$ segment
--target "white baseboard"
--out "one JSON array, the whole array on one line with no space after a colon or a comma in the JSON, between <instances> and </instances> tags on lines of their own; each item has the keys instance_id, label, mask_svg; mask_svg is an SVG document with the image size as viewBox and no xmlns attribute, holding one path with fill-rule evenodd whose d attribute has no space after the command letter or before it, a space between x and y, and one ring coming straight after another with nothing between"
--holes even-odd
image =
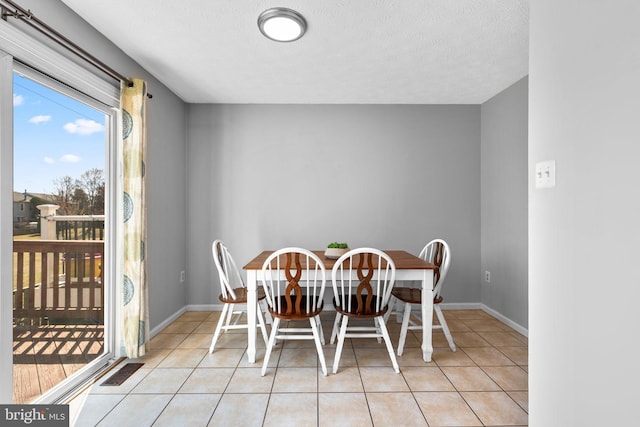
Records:
<instances>
[{"instance_id":1,"label":"white baseboard","mask_svg":"<svg viewBox=\"0 0 640 427\"><path fill-rule=\"evenodd\" d=\"M223 304L192 304L186 306L186 311L222 311L223 307Z\"/></svg>"},{"instance_id":2,"label":"white baseboard","mask_svg":"<svg viewBox=\"0 0 640 427\"><path fill-rule=\"evenodd\" d=\"M515 322L498 312L481 303L442 303L441 308L443 311L448 310L475 310L479 309L483 311L525 336L528 337L528 329L527 329ZM416 314L419 314L419 308L415 309Z\"/></svg>"},{"instance_id":3,"label":"white baseboard","mask_svg":"<svg viewBox=\"0 0 640 427\"><path fill-rule=\"evenodd\" d=\"M482 304L478 303L441 303L440 306L442 310L473 310L482 309Z\"/></svg>"},{"instance_id":4,"label":"white baseboard","mask_svg":"<svg viewBox=\"0 0 640 427\"><path fill-rule=\"evenodd\" d=\"M166 319L157 326L150 330L150 338L152 338L165 328L174 321L187 311L188 311L188 306L185 306L179 310Z\"/></svg>"},{"instance_id":5,"label":"white baseboard","mask_svg":"<svg viewBox=\"0 0 640 427\"><path fill-rule=\"evenodd\" d=\"M504 316L498 312L488 307L481 303L481 309L495 318L509 326L524 336L528 337L528 329L527 329L508 318Z\"/></svg>"},{"instance_id":6,"label":"white baseboard","mask_svg":"<svg viewBox=\"0 0 640 427\"><path fill-rule=\"evenodd\" d=\"M480 309L500 321L504 323L523 335L528 337L528 330L510 319L481 303L441 303L442 310L475 310ZM150 336L153 337L187 311L221 311L223 307L222 304L191 304L183 307L150 331ZM324 311L334 311L333 306L326 306Z\"/></svg>"}]
</instances>

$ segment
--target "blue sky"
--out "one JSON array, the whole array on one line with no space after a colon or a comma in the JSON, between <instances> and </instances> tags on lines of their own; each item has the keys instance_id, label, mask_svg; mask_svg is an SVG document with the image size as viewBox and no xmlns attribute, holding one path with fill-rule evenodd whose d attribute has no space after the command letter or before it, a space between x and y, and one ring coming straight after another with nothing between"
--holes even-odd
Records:
<instances>
[{"instance_id":1,"label":"blue sky","mask_svg":"<svg viewBox=\"0 0 640 427\"><path fill-rule=\"evenodd\" d=\"M52 193L54 189L53 180L65 176L76 179L85 171L92 168L105 169L105 115L98 111L65 95L59 93L14 73L14 92L13 96L14 114L14 190L19 192Z\"/></svg>"}]
</instances>

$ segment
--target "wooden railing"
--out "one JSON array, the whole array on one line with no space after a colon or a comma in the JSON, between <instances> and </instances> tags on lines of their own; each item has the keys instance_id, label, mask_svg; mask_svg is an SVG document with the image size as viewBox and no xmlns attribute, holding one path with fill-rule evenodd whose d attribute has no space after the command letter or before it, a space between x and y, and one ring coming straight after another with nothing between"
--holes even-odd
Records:
<instances>
[{"instance_id":1,"label":"wooden railing","mask_svg":"<svg viewBox=\"0 0 640 427\"><path fill-rule=\"evenodd\" d=\"M104 240L104 220L93 219L92 217L84 218L80 220L60 220L56 218L68 218L66 217L55 217L56 221L56 232L57 240Z\"/></svg>"},{"instance_id":2,"label":"wooden railing","mask_svg":"<svg viewBox=\"0 0 640 427\"><path fill-rule=\"evenodd\" d=\"M104 257L104 241L97 241L13 240L14 262L14 309L13 318L32 321L50 319L84 318L102 322L104 302L103 277L102 261Z\"/></svg>"}]
</instances>

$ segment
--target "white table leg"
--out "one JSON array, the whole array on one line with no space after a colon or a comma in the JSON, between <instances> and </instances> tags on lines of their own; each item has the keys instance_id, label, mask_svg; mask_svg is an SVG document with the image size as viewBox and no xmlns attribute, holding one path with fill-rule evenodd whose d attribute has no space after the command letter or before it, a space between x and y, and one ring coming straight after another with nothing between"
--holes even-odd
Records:
<instances>
[{"instance_id":1,"label":"white table leg","mask_svg":"<svg viewBox=\"0 0 640 427\"><path fill-rule=\"evenodd\" d=\"M422 310L422 323L423 327L422 334L422 344L423 360L430 363L433 351L432 340L433 306L433 270L429 269L426 269L423 276L421 298L422 296L422 302L421 306Z\"/></svg>"},{"instance_id":2,"label":"white table leg","mask_svg":"<svg viewBox=\"0 0 640 427\"><path fill-rule=\"evenodd\" d=\"M256 349L256 325L257 303L257 270L247 270L247 311L248 333L248 341L247 354L249 363L255 363Z\"/></svg>"}]
</instances>

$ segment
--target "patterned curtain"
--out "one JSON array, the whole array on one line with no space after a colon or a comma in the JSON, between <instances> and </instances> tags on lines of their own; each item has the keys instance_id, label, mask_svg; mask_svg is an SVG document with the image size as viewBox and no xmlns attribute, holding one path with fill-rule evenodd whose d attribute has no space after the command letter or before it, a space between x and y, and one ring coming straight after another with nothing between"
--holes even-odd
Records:
<instances>
[{"instance_id":1,"label":"patterned curtain","mask_svg":"<svg viewBox=\"0 0 640 427\"><path fill-rule=\"evenodd\" d=\"M144 355L149 337L149 321L147 276L145 258L146 224L145 175L146 147L146 106L147 92L146 83L139 79L133 79L133 87L123 86L121 104L122 111L123 149L123 236L124 249L122 295L121 326L122 346L127 357L136 358Z\"/></svg>"}]
</instances>

